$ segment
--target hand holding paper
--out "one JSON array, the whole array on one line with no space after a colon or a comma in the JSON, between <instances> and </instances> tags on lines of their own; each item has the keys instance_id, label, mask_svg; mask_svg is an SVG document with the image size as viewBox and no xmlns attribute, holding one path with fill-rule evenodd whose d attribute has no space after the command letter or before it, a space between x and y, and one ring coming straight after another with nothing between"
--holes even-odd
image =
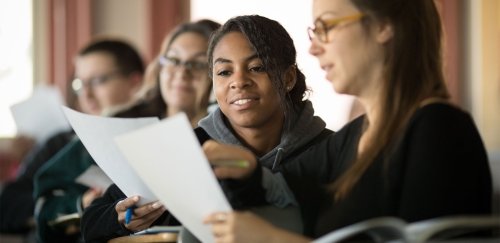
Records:
<instances>
[{"instance_id":1,"label":"hand holding paper","mask_svg":"<svg viewBox=\"0 0 500 243\"><path fill-rule=\"evenodd\" d=\"M224 195L197 140L185 114L180 114L153 125L116 137L116 144L140 177L175 217L196 236L203 242L214 242L209 226L202 223L204 216L216 211L231 211L231 208Z\"/></svg>"}]
</instances>

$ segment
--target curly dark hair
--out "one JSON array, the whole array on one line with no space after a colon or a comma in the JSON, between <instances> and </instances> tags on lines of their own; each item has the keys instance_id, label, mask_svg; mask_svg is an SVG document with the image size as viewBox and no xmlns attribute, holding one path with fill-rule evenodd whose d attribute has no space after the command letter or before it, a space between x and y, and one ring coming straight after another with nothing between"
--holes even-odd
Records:
<instances>
[{"instance_id":1,"label":"curly dark hair","mask_svg":"<svg viewBox=\"0 0 500 243\"><path fill-rule=\"evenodd\" d=\"M227 34L231 32L240 32L245 36L261 61L270 79L275 90L279 94L286 118L290 117L290 112L296 112L303 107L305 98L308 90L306 86L304 74L298 69L296 61L296 51L293 40L283 26L278 22L262 16L256 15L246 15L232 18L228 21L212 35L209 46L208 53L209 74L212 79L213 63L213 53L214 49L222 38ZM287 72L290 68L294 68L296 72L296 78L294 87L288 92L284 82Z\"/></svg>"}]
</instances>

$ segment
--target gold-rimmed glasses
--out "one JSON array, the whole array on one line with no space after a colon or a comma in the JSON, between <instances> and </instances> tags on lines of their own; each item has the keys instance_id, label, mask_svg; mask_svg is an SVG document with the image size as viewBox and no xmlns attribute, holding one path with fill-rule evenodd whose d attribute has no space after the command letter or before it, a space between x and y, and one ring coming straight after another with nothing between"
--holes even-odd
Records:
<instances>
[{"instance_id":1,"label":"gold-rimmed glasses","mask_svg":"<svg viewBox=\"0 0 500 243\"><path fill-rule=\"evenodd\" d=\"M308 30L309 39L311 40L316 39L323 43L327 43L329 42L328 37L328 32L336 27L341 23L344 22L348 22L357 21L363 18L365 14L361 13L356 14L338 18L327 19L325 20L318 18L315 20L314 24L314 28L309 27Z\"/></svg>"}]
</instances>

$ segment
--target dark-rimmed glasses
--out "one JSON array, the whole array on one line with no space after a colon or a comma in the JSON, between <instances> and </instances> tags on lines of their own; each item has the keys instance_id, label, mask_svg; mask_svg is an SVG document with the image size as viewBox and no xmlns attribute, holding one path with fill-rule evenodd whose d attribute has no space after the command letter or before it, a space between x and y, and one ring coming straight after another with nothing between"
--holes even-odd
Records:
<instances>
[{"instance_id":1,"label":"dark-rimmed glasses","mask_svg":"<svg viewBox=\"0 0 500 243\"><path fill-rule=\"evenodd\" d=\"M328 32L336 27L341 23L344 22L353 21L357 21L363 18L365 14L361 13L357 13L357 14L347 16L339 18L328 19L324 20L317 18L314 23L314 28L309 27L308 30L308 35L310 40L317 39L321 42L323 43L327 43L329 42L328 37Z\"/></svg>"},{"instance_id":2,"label":"dark-rimmed glasses","mask_svg":"<svg viewBox=\"0 0 500 243\"><path fill-rule=\"evenodd\" d=\"M71 84L72 85L72 89L76 92L80 92L83 88L88 88L86 87L93 88L102 85L110 80L114 77L121 74L122 73L118 71L114 71L107 74L97 76L92 78L86 79L74 78Z\"/></svg>"}]
</instances>

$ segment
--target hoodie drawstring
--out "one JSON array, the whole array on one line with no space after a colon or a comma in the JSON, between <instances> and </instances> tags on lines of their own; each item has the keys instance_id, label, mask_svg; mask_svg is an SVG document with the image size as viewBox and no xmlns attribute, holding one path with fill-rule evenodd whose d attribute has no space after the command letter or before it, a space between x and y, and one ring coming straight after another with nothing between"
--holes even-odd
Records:
<instances>
[{"instance_id":1,"label":"hoodie drawstring","mask_svg":"<svg viewBox=\"0 0 500 243\"><path fill-rule=\"evenodd\" d=\"M271 170L274 172L275 172L275 170L279 165L281 161L282 157L282 154L284 150L283 148L278 148L273 165Z\"/></svg>"}]
</instances>

